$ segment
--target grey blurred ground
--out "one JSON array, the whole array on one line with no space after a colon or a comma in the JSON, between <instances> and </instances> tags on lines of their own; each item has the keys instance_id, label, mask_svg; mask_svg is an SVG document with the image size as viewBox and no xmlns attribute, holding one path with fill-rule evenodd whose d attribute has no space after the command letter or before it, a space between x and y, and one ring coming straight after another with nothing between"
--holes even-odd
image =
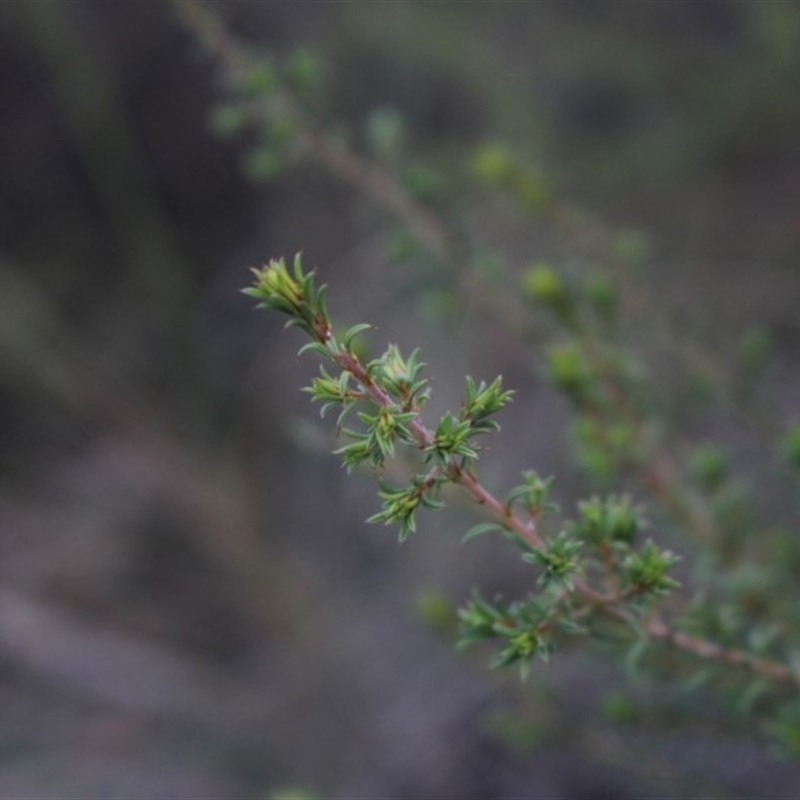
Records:
<instances>
[{"instance_id":1,"label":"grey blurred ground","mask_svg":"<svg viewBox=\"0 0 800 800\"><path fill-rule=\"evenodd\" d=\"M423 313L402 266L387 264L385 220L352 192L312 168L300 168L263 187L242 178L237 147L209 135L206 115L219 97L209 64L163 2L19 2L0 5L0 777L0 797L153 798L266 797L286 786L339 798L520 798L800 797L800 773L739 736L678 725L665 731L613 726L597 711L603 696L622 679L612 667L567 653L538 671L527 691L486 672L483 657L456 658L448 638L425 629L415 611L418 594L433 588L457 603L477 581L488 589L523 590L523 574L492 543L458 546L470 512L425 519L418 537L399 550L390 532L363 524L376 505L368 476L346 476L329 453L333 440L298 390L315 368L294 358L298 339L239 295L251 265L303 249L307 264L322 266L337 319L379 323L379 340L424 347L441 409L457 402L465 371L488 378L501 371L519 395L487 460L487 480L503 487L527 466L561 475L564 502L582 489L568 460L565 407L534 377L529 358L491 319L449 329ZM738 4L710 1L699 3L219 3L236 30L281 52L303 43L330 59L331 107L352 123L374 106L395 105L410 119L414 143L442 155L494 133L529 148L578 202L613 225L651 231L659 257L651 279L667 306L713 341L755 322L775 328L783 373L773 378L788 409L798 408L800 131L800 10L791 4ZM570 247L537 230L512 235L500 214L478 208L476 232L521 264Z\"/></svg>"}]
</instances>

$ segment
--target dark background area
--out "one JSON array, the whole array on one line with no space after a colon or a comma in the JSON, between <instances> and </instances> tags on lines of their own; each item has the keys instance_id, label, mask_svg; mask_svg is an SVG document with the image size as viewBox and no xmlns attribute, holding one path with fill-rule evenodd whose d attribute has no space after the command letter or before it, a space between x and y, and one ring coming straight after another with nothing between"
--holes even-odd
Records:
<instances>
[{"instance_id":1,"label":"dark background area","mask_svg":"<svg viewBox=\"0 0 800 800\"><path fill-rule=\"evenodd\" d=\"M565 653L536 669L527 688L485 670L486 657L459 658L449 637L426 628L417 611L421 597L461 601L473 587L525 591L522 569L492 542L458 545L473 516L467 507L423 519L418 537L398 549L393 532L362 522L377 508L369 475L347 476L331 455L334 437L299 391L316 367L293 356L301 340L239 293L254 265L299 251L325 275L336 320L379 323L375 347L396 340L405 352L420 344L435 380L435 407L457 406L465 372L488 379L501 372L518 395L485 462L488 482L507 487L524 467L559 475L559 500L568 505L586 489L570 460L565 405L536 376L529 353L486 316L449 326L430 313L431 277L388 257L387 217L353 190L305 163L262 185L248 180L241 167L243 144L213 137L207 119L224 95L212 63L165 2L10 0L0 8L0 797L271 797L290 786L327 798L469 798L798 797L800 771L772 759L761 742L713 730L707 721L675 726L654 706L657 725L614 726L601 709L624 679L609 662ZM443 165L488 138L506 141L542 170L560 193L613 228L644 230L656 255L644 279L663 311L718 352L751 324L774 334L776 362L767 385L781 414L796 420L800 406L800 7L794 3L660 2L223 2L213 6L238 34L279 54L304 45L325 63L325 111L357 138L372 108L392 107L405 117L411 147ZM467 217L476 239L501 250L514 270L546 257L582 262L569 243L538 225L511 225L503 211L467 194L445 212Z\"/></svg>"}]
</instances>

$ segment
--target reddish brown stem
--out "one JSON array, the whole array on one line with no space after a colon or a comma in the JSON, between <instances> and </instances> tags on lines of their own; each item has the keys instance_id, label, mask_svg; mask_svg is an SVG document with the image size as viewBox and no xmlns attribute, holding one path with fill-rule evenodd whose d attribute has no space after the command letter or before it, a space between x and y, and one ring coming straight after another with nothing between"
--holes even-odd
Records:
<instances>
[{"instance_id":1,"label":"reddish brown stem","mask_svg":"<svg viewBox=\"0 0 800 800\"><path fill-rule=\"evenodd\" d=\"M713 642L672 629L658 617L653 617L645 623L644 628L650 637L706 660L716 660L732 666L742 667L772 681L800 685L800 678L787 667L744 651L725 648ZM460 466L458 459L452 457L444 469L453 482L459 485L480 505L484 506L499 523L535 550L542 551L547 545L538 532L535 520L524 521L479 482L476 476ZM636 617L623 605L619 593L602 594L584 581L575 580L573 590L591 607L598 608L611 618L638 628ZM331 356L341 369L351 373L373 402L385 408L394 408L398 405L387 392L377 385L354 354L344 351ZM417 415L407 426L420 449L427 448L434 442L434 434Z\"/></svg>"}]
</instances>

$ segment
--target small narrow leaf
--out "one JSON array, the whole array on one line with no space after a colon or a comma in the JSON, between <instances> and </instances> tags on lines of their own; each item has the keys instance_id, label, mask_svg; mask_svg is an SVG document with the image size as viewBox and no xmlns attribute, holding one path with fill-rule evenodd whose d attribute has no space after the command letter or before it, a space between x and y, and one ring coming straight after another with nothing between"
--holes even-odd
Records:
<instances>
[{"instance_id":1,"label":"small narrow leaf","mask_svg":"<svg viewBox=\"0 0 800 800\"><path fill-rule=\"evenodd\" d=\"M495 523L481 523L469 529L462 539L462 544L467 542L485 533L493 531L503 531L503 527Z\"/></svg>"},{"instance_id":2,"label":"small narrow leaf","mask_svg":"<svg viewBox=\"0 0 800 800\"><path fill-rule=\"evenodd\" d=\"M360 323L350 328L344 335L342 340L345 348L349 349L353 339L360 333L373 327L366 323Z\"/></svg>"},{"instance_id":3,"label":"small narrow leaf","mask_svg":"<svg viewBox=\"0 0 800 800\"><path fill-rule=\"evenodd\" d=\"M329 355L327 348L323 345L316 342L311 342L302 346L298 351L298 356L300 356L307 352L314 352L326 357Z\"/></svg>"}]
</instances>

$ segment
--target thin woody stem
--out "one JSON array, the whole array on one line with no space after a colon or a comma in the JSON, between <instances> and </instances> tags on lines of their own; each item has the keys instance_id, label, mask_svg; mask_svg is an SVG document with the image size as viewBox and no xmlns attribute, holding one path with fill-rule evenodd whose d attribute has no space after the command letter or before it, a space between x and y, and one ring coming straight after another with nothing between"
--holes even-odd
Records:
<instances>
[{"instance_id":1,"label":"thin woody stem","mask_svg":"<svg viewBox=\"0 0 800 800\"><path fill-rule=\"evenodd\" d=\"M502 317L511 328L527 336L531 328L530 320L517 303L505 298L498 300L493 293L484 291L473 270L462 268L473 261L468 242L436 214L418 201L393 174L377 163L352 151L335 137L318 128L303 111L289 91L275 88L270 98L262 97L244 107L254 120L262 123L275 114L287 114L293 121L297 130L297 141L303 151L328 171L371 199L401 222L416 241L439 260L469 307L482 308ZM257 62L248 50L226 28L222 21L200 0L172 0L180 16L211 55L218 60L233 83L242 83L257 66Z\"/></svg>"},{"instance_id":2,"label":"thin woody stem","mask_svg":"<svg viewBox=\"0 0 800 800\"><path fill-rule=\"evenodd\" d=\"M414 238L418 240L443 262L450 260L456 248L453 238L436 217L416 202L408 192L385 170L360 158L334 140L317 131L308 129L300 133L302 140L307 146L312 155L322 162L333 172L393 213L404 222Z\"/></svg>"},{"instance_id":3,"label":"thin woody stem","mask_svg":"<svg viewBox=\"0 0 800 800\"><path fill-rule=\"evenodd\" d=\"M763 677L776 682L792 683L800 687L800 677L789 667L738 649L730 649L704 639L672 629L658 617L649 621L645 627L650 636L674 647L691 653L697 657L708 660L717 660L731 665L744 667Z\"/></svg>"},{"instance_id":4,"label":"thin woody stem","mask_svg":"<svg viewBox=\"0 0 800 800\"><path fill-rule=\"evenodd\" d=\"M551 556L550 546L537 531L537 513L531 513L526 521L513 511L511 502L502 502L482 485L462 453L454 449L449 452L440 446L438 428L435 434L422 421L418 406L408 403L410 395L388 372L389 383L384 383L380 360L365 367L350 348L349 341L366 326L356 326L348 331L343 344L335 337L326 314L323 298L325 286L315 290L312 274L303 274L299 256L295 260L294 275L290 275L283 260L273 260L261 270L256 270L256 285L245 292L261 300L262 307L271 308L294 317L290 324L299 324L313 340L309 346L342 369L342 376L350 375L363 390L358 399L368 398L390 419L402 420L402 437L425 452L439 452L439 463L417 488L420 493L416 498L406 496L405 500L414 500L413 509L422 501L425 485L430 487L445 479L459 485L480 505L484 505L501 526L546 560ZM569 585L570 591L583 599L585 611L597 610L635 630L645 632L649 637L702 658L744 668L757 675L773 681L800 685L800 675L789 667L740 649L729 649L710 641L671 628L655 612L643 620L626 603L628 592L611 590L603 594L584 580L573 580ZM386 521L403 520L402 538L414 527L408 510L401 506L399 511L389 508L375 517ZM394 365L391 375L398 376L398 369L408 370L394 348L389 350L400 362ZM334 385L333 396L345 397L345 379ZM391 450L391 440L378 441L381 457ZM498 407L499 394L493 403L487 403L481 414L491 413L491 407ZM401 435L396 422L391 428L394 436ZM474 384L468 382L468 396L474 392ZM399 402L392 394L392 388L401 395ZM350 466L360 462L361 458L351 461Z\"/></svg>"},{"instance_id":5,"label":"thin woody stem","mask_svg":"<svg viewBox=\"0 0 800 800\"><path fill-rule=\"evenodd\" d=\"M459 248L454 237L438 218L416 202L409 192L383 168L356 155L332 137L318 130L306 119L288 92L280 92L279 105L299 123L299 138L306 151L333 173L379 203L403 221L416 239L444 262L451 260ZM172 0L184 21L196 34L205 47L223 64L234 81L242 81L257 66L254 58L225 27L219 19L199 0Z\"/></svg>"},{"instance_id":6,"label":"thin woody stem","mask_svg":"<svg viewBox=\"0 0 800 800\"><path fill-rule=\"evenodd\" d=\"M800 684L800 678L786 666L738 649L729 649L708 640L670 628L660 617L653 616L643 625L644 629L651 638L705 660L719 661L732 666L742 667L762 677L775 682ZM542 552L546 545L539 533L534 519L525 521L512 511L483 485L476 476L460 466L457 458L451 457L445 469L450 480L459 485L479 504L485 507L498 522L535 550ZM373 402L384 408L395 408L396 402L369 375L357 357L349 351L340 351L330 356L338 366L352 375ZM636 621L631 613L622 604L619 594L601 594L584 581L575 580L574 590L588 605L599 609L612 618L629 625L634 625ZM407 425L419 448L426 448L434 442L434 434L422 421L418 413Z\"/></svg>"}]
</instances>

